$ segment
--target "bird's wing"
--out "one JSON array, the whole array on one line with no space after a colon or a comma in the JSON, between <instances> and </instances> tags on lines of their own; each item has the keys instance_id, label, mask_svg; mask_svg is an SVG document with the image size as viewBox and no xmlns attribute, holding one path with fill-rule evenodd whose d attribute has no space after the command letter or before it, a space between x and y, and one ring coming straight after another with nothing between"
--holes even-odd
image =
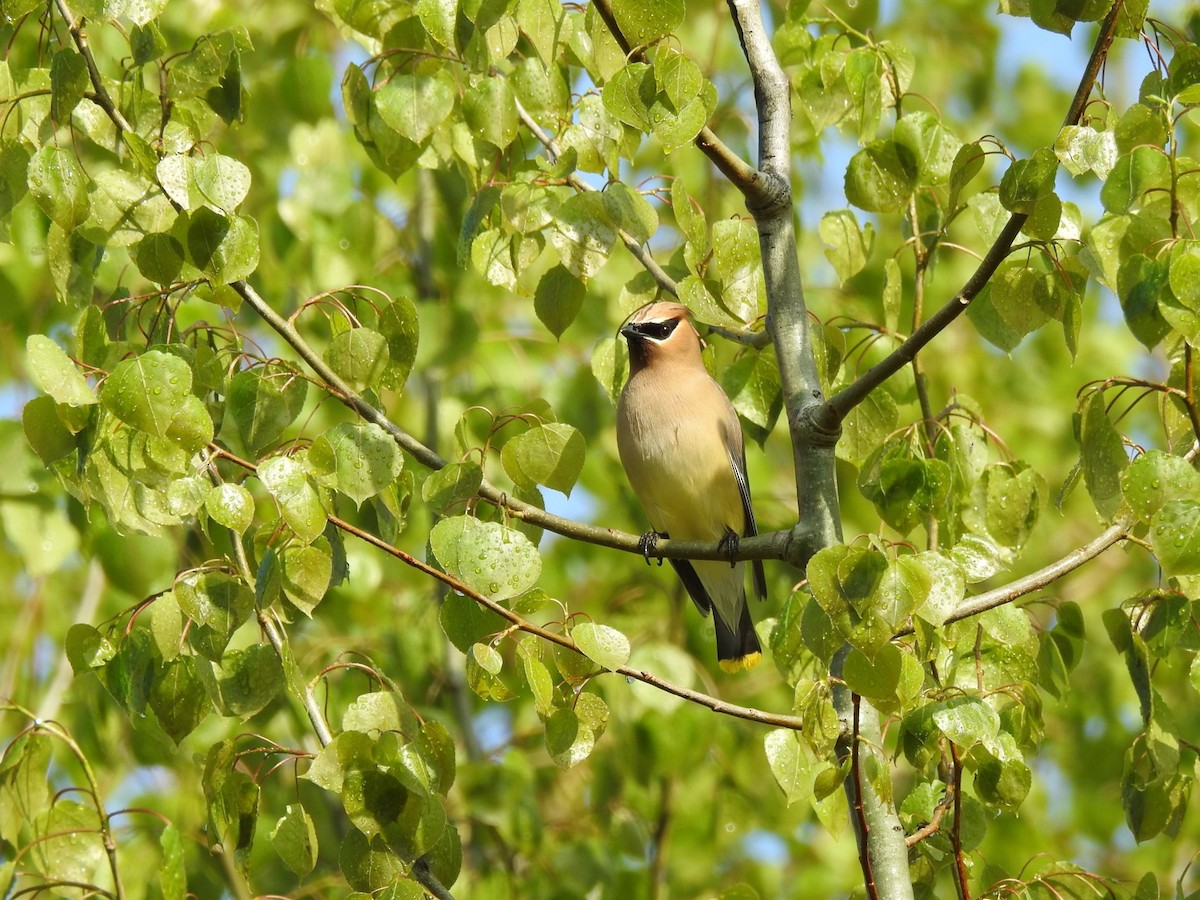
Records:
<instances>
[{"instance_id":1,"label":"bird's wing","mask_svg":"<svg viewBox=\"0 0 1200 900\"><path fill-rule=\"evenodd\" d=\"M749 483L745 465L744 445L739 426L736 434L725 434L730 466L738 489L744 516L743 536L752 536L758 533L752 506ZM755 596L760 600L766 597L765 575L762 560L752 560L752 580ZM736 413L732 413L735 417L733 421L737 422Z\"/></svg>"}]
</instances>

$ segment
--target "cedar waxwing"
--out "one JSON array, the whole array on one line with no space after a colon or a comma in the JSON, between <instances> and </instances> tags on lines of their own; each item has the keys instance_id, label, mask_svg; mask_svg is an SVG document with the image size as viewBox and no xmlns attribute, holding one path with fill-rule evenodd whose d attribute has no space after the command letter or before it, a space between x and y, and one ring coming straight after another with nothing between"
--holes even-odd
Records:
<instances>
[{"instance_id":1,"label":"cedar waxwing","mask_svg":"<svg viewBox=\"0 0 1200 900\"><path fill-rule=\"evenodd\" d=\"M743 437L739 419L728 397L706 371L701 355L702 342L689 320L686 306L662 301L639 309L620 330L629 347L630 375L617 406L617 438L620 457L629 480L655 532L676 539L728 542L733 549L739 536L757 534L746 474ZM761 659L761 649L746 602L744 564L710 560L669 560L703 616L713 610L718 658L721 668L730 673L754 666ZM752 564L755 596L765 598L765 580L760 560ZM654 534L645 536L647 553Z\"/></svg>"}]
</instances>

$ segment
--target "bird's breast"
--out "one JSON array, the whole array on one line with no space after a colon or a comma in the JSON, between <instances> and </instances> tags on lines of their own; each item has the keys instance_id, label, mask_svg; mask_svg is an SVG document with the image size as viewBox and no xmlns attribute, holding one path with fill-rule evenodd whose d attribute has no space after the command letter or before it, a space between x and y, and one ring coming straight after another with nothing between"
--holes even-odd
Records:
<instances>
[{"instance_id":1,"label":"bird's breast","mask_svg":"<svg viewBox=\"0 0 1200 900\"><path fill-rule=\"evenodd\" d=\"M641 402L639 386L633 383L623 396L618 411L618 448L629 480L654 528L681 539L720 539L729 528L740 533L745 529L740 497L732 472L728 446L721 425L725 397L718 396L719 407L710 402L702 404L668 390L658 391L654 402Z\"/></svg>"}]
</instances>

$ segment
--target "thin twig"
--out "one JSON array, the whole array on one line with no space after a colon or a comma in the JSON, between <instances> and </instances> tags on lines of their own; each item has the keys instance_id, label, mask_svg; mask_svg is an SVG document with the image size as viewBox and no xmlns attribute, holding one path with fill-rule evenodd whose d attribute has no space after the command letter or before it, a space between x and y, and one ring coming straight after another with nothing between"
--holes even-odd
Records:
<instances>
[{"instance_id":1,"label":"thin twig","mask_svg":"<svg viewBox=\"0 0 1200 900\"><path fill-rule=\"evenodd\" d=\"M1027 216L1014 212L976 270L956 295L922 324L891 354L829 400L820 415L832 427L841 422L849 412L885 381L913 359L916 353L961 315L989 281L1008 254ZM1077 124L1085 109L1091 92L1115 35L1124 0L1116 0L1102 24L1090 57L1064 121L1064 127Z\"/></svg>"},{"instance_id":2,"label":"thin twig","mask_svg":"<svg viewBox=\"0 0 1200 900\"><path fill-rule=\"evenodd\" d=\"M955 743L948 742L953 765L954 820L950 833L950 840L956 864L956 884L959 900L971 900L969 889L969 876L963 855L961 840L961 819L962 815L961 794L961 782L962 768Z\"/></svg>"},{"instance_id":3,"label":"thin twig","mask_svg":"<svg viewBox=\"0 0 1200 900\"><path fill-rule=\"evenodd\" d=\"M953 785L948 785L944 796L937 805L929 822L919 828L905 839L906 846L910 848L938 832L945 815L954 804L955 791Z\"/></svg>"},{"instance_id":4,"label":"thin twig","mask_svg":"<svg viewBox=\"0 0 1200 900\"><path fill-rule=\"evenodd\" d=\"M863 799L863 784L859 761L861 696L853 692L852 697L851 771L850 776L854 786L854 813L858 821L859 849L859 859L869 900L880 900L869 853L870 837L870 827L865 814Z\"/></svg>"}]
</instances>

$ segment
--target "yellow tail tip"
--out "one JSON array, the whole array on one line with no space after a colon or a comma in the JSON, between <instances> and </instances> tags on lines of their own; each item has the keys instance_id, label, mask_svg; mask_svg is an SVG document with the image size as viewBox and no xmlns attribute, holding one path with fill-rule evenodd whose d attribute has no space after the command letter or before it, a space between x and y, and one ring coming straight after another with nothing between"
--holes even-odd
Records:
<instances>
[{"instance_id":1,"label":"yellow tail tip","mask_svg":"<svg viewBox=\"0 0 1200 900\"><path fill-rule=\"evenodd\" d=\"M722 670L729 674L735 674L740 671L751 669L759 663L762 657L761 652L753 652L744 656L728 659L723 659L719 660L719 665Z\"/></svg>"}]
</instances>

